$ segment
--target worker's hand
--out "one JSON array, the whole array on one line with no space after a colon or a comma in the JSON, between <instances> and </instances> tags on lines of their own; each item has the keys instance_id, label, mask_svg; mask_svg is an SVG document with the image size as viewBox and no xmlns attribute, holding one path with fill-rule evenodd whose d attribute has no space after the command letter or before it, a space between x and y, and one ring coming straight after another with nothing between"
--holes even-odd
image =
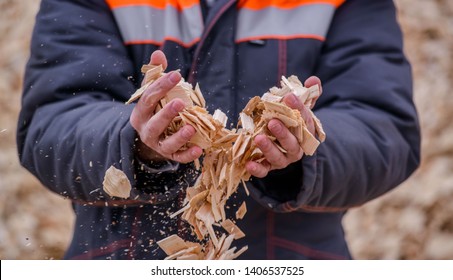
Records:
<instances>
[{"instance_id":1,"label":"worker's hand","mask_svg":"<svg viewBox=\"0 0 453 280\"><path fill-rule=\"evenodd\" d=\"M138 133L139 141L137 148L139 159L156 161L171 160L183 163L188 163L200 157L202 153L202 149L197 146L193 146L183 151L179 151L192 137L196 132L194 128L190 125L183 126L179 131L167 138L163 140L163 134L171 122L184 108L184 104L182 100L178 99L174 99L163 107L158 113L154 114L157 104L181 79L181 75L177 72L173 71L168 73L161 77L149 86L143 94L134 108L130 117L130 123ZM162 65L164 69L167 67L167 61L165 55L160 51L155 51L151 56L150 63L154 65Z\"/></svg>"},{"instance_id":2,"label":"worker's hand","mask_svg":"<svg viewBox=\"0 0 453 280\"><path fill-rule=\"evenodd\" d=\"M257 147L263 152L265 159L261 162L249 161L246 165L247 171L253 176L261 178L266 177L270 170L282 169L288 166L288 165L301 159L304 153L304 152L300 146L297 139L280 120L276 119L269 120L268 127L269 131L275 136L280 144L287 152L286 154L280 151L272 141L265 135L257 135L254 140ZM284 97L283 101L290 107L294 109L298 109L307 126L308 129L314 136L315 132L315 128L313 118L304 104L300 102L298 98L293 94L289 94ZM305 87L310 87L318 83L322 94L321 80L318 77L312 76L307 79L304 84Z\"/></svg>"}]
</instances>

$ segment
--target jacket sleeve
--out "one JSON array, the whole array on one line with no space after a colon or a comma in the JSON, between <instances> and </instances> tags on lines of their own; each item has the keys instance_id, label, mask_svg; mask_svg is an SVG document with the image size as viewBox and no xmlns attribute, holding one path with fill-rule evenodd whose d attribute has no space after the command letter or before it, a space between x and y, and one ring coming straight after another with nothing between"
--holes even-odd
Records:
<instances>
[{"instance_id":1,"label":"jacket sleeve","mask_svg":"<svg viewBox=\"0 0 453 280\"><path fill-rule=\"evenodd\" d=\"M352 0L345 2L337 11L334 17L314 74L320 77L323 82L323 93L315 108L315 113L322 122L328 139L320 145L314 156L307 156L283 170L273 172L263 180L253 180L252 194L263 204L280 212L303 210L310 211L342 211L351 207L360 205L387 192L405 180L419 166L420 134L416 110L412 98L412 80L410 66L403 53L402 35L396 20L395 7L391 0L374 1Z\"/></svg>"},{"instance_id":2,"label":"jacket sleeve","mask_svg":"<svg viewBox=\"0 0 453 280\"><path fill-rule=\"evenodd\" d=\"M134 105L123 104L135 90L139 81L139 66L134 65L122 40L110 10L103 0L94 1L43 0L37 17L31 47L31 55L26 69L22 107L19 119L17 141L21 163L47 187L57 193L75 200L88 201L107 200L111 198L102 191L102 184L105 172L112 165L124 171L133 185L132 196L148 199L148 193L138 189L138 185L143 186L143 181L134 158L134 143L136 139L136 133L129 123L129 117ZM176 176L168 173L154 175L155 182L160 181L157 177ZM170 184L177 185L176 180L163 180ZM160 187L171 189L172 185Z\"/></svg>"}]
</instances>

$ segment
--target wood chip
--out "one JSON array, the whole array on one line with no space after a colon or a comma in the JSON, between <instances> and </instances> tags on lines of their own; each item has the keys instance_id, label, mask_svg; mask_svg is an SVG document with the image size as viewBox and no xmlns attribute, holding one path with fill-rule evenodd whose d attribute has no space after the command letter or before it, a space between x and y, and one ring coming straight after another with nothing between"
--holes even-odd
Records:
<instances>
[{"instance_id":1,"label":"wood chip","mask_svg":"<svg viewBox=\"0 0 453 280\"><path fill-rule=\"evenodd\" d=\"M104 178L103 184L103 188L106 193L112 197L126 198L130 197L131 188L131 184L125 173L121 170L118 169L112 166L106 171Z\"/></svg>"},{"instance_id":2,"label":"wood chip","mask_svg":"<svg viewBox=\"0 0 453 280\"><path fill-rule=\"evenodd\" d=\"M231 220L227 219L222 222L221 225L226 231L232 235L234 235L234 239L239 239L245 237L245 235Z\"/></svg>"},{"instance_id":3,"label":"wood chip","mask_svg":"<svg viewBox=\"0 0 453 280\"><path fill-rule=\"evenodd\" d=\"M177 235L175 234L170 236L169 236L164 239L157 241L157 243L162 250L168 255L172 255L183 249L187 249L188 247L185 241Z\"/></svg>"},{"instance_id":4,"label":"wood chip","mask_svg":"<svg viewBox=\"0 0 453 280\"><path fill-rule=\"evenodd\" d=\"M246 204L245 200L238 209L236 213L236 219L242 219L245 215L247 211Z\"/></svg>"}]
</instances>

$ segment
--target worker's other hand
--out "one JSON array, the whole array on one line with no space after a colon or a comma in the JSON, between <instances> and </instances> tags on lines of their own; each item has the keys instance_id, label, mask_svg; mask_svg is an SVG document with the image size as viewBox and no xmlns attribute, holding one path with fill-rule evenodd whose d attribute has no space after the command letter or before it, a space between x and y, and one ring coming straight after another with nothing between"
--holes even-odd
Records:
<instances>
[{"instance_id":1,"label":"worker's other hand","mask_svg":"<svg viewBox=\"0 0 453 280\"><path fill-rule=\"evenodd\" d=\"M137 152L140 159L155 161L171 160L182 163L188 163L200 157L202 153L202 149L198 146L194 146L182 151L179 150L193 137L196 132L194 128L190 125L185 125L177 132L169 137L164 139L163 134L171 122L184 108L184 104L182 100L178 99L174 99L163 107L158 113L154 114L158 102L181 80L181 76L178 72L172 71L161 77L149 86L138 101L131 114L130 119L130 123L137 132L139 137ZM151 56L150 63L154 65L162 65L164 69L167 67L167 61L165 55L160 51L155 51Z\"/></svg>"},{"instance_id":2,"label":"worker's other hand","mask_svg":"<svg viewBox=\"0 0 453 280\"><path fill-rule=\"evenodd\" d=\"M253 176L260 178L266 177L271 170L286 168L288 165L301 159L304 153L303 149L300 146L297 139L280 120L276 119L269 120L268 127L269 131L275 136L280 144L287 152L286 154L279 150L275 144L265 135L257 135L254 140L257 147L263 152L265 159L261 162L249 161L246 165L247 171ZM291 108L299 110L310 132L315 136L315 128L313 119L307 107L293 94L289 94L284 97L283 101ZM320 93L322 93L322 88L320 78L312 76L305 81L304 86L308 88L316 84L320 87Z\"/></svg>"}]
</instances>

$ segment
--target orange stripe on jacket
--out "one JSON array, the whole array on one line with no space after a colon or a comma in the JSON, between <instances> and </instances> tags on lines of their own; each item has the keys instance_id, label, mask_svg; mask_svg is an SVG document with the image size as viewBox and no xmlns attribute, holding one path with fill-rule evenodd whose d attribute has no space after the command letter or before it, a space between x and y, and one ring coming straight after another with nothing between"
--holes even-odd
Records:
<instances>
[{"instance_id":1,"label":"orange stripe on jacket","mask_svg":"<svg viewBox=\"0 0 453 280\"><path fill-rule=\"evenodd\" d=\"M238 3L238 8L245 8L253 10L258 10L270 7L285 9L289 9L303 5L320 4L328 4L333 6L338 7L346 1L344 0L240 0Z\"/></svg>"},{"instance_id":2,"label":"orange stripe on jacket","mask_svg":"<svg viewBox=\"0 0 453 280\"><path fill-rule=\"evenodd\" d=\"M111 9L114 9L127 6L150 6L154 8L161 9L165 9L169 5L170 5L180 10L191 7L200 3L200 0L105 0Z\"/></svg>"},{"instance_id":3,"label":"orange stripe on jacket","mask_svg":"<svg viewBox=\"0 0 453 280\"><path fill-rule=\"evenodd\" d=\"M166 41L172 41L177 43L187 48L192 47L192 46L200 41L200 37L195 38L193 41L186 43L177 38L169 36L168 36L163 39L164 40L159 41L148 39L144 40L140 40L126 41L123 43L126 45L134 45L147 44L151 44L159 46L163 45Z\"/></svg>"},{"instance_id":4,"label":"orange stripe on jacket","mask_svg":"<svg viewBox=\"0 0 453 280\"><path fill-rule=\"evenodd\" d=\"M253 37L247 37L238 39L234 42L239 43L246 42L255 40L268 39L284 40L299 39L313 39L321 41L325 41L325 37L313 34L304 34L284 35L276 35L272 34L268 35L264 34L259 36Z\"/></svg>"}]
</instances>

